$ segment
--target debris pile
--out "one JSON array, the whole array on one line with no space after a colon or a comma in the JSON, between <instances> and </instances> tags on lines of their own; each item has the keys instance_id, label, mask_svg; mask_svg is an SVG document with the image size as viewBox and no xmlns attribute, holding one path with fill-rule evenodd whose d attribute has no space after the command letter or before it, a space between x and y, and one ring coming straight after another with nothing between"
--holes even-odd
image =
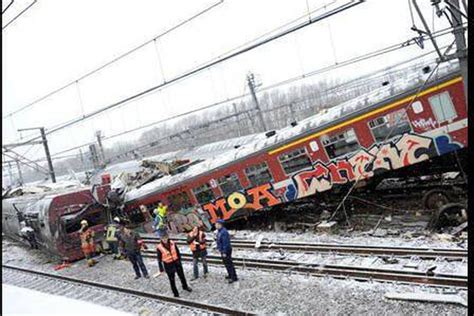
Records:
<instances>
[{"instance_id":1,"label":"debris pile","mask_svg":"<svg viewBox=\"0 0 474 316\"><path fill-rule=\"evenodd\" d=\"M188 167L201 161L199 160L192 161L188 159L180 160L176 159L169 162L164 160L157 161L148 159L140 161L140 170L137 172L122 172L113 178L112 189L119 189L122 191L129 191L130 189L139 188L146 184L163 177L167 175L174 175L184 171Z\"/></svg>"}]
</instances>

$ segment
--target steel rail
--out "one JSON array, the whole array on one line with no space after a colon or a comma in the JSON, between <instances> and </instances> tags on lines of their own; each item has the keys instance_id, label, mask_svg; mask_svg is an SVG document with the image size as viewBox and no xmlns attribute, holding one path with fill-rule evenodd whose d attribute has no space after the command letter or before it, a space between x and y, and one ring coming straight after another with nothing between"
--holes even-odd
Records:
<instances>
[{"instance_id":1,"label":"steel rail","mask_svg":"<svg viewBox=\"0 0 474 316\"><path fill-rule=\"evenodd\" d=\"M317 276L331 276L335 278L344 278L351 277L357 280L365 280L388 281L415 284L422 284L434 286L455 287L467 288L468 276L432 273L431 275L427 272L403 270L395 270L375 268L321 264L309 264L292 261L288 261L261 259L251 259L247 258L233 257L233 261L236 266L267 270L289 272L295 272ZM221 256L207 255L207 263L212 264L223 265ZM149 258L156 258L155 252L151 250L144 250L143 256ZM183 261L192 261L192 254L181 254Z\"/></svg>"},{"instance_id":2,"label":"steel rail","mask_svg":"<svg viewBox=\"0 0 474 316\"><path fill-rule=\"evenodd\" d=\"M400 257L407 256L417 256L422 259L434 259L438 257L448 258L454 260L460 260L467 259L467 250L459 249L423 248L403 247L381 246L351 245L328 244L320 243L277 242L262 241L260 247L255 247L257 241L247 240L233 240L232 244L233 248L250 249L277 250L279 249L297 252L327 252L348 254L388 256L396 256ZM145 237L143 239L146 243L155 244L159 242L159 238ZM174 240L181 245L186 245L185 238L175 238Z\"/></svg>"},{"instance_id":3,"label":"steel rail","mask_svg":"<svg viewBox=\"0 0 474 316\"><path fill-rule=\"evenodd\" d=\"M226 315L256 315L253 313L236 310L222 306L207 304L199 302L178 298L168 296L155 293L145 292L129 288L119 287L114 285L102 283L95 281L84 280L66 276L28 269L10 265L2 264L2 268L4 268L40 276L83 285L114 291L149 299L153 299L178 305Z\"/></svg>"}]
</instances>

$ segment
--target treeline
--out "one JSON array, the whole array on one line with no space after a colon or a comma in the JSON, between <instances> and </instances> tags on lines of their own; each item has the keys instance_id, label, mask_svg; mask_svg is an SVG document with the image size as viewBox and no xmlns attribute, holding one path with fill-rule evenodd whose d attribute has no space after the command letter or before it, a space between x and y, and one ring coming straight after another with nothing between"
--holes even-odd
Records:
<instances>
[{"instance_id":1,"label":"treeline","mask_svg":"<svg viewBox=\"0 0 474 316\"><path fill-rule=\"evenodd\" d=\"M106 162L110 164L188 148L226 139L262 132L263 128L258 118L256 107L250 95L244 100L189 115L185 117L171 121L162 123L153 128L143 132L137 141L119 141L112 144L105 142L104 147ZM313 84L304 84L284 89L275 89L271 91L257 91L257 96L266 126L269 131L287 126L294 121L299 121L329 108L367 93L390 83L419 67L415 65L408 68L384 72L379 75L344 82L340 79L332 80L323 80ZM84 155L53 162L57 175L66 175L70 169L76 172L82 172L93 168L89 153L85 153L87 149L83 148ZM44 179L46 175L30 170L24 170L23 175L26 182Z\"/></svg>"}]
</instances>

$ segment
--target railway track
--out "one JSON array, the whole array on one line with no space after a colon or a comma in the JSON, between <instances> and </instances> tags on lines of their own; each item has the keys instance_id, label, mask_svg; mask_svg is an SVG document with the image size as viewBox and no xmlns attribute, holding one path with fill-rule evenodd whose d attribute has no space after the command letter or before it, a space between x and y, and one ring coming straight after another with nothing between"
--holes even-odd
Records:
<instances>
[{"instance_id":1,"label":"railway track","mask_svg":"<svg viewBox=\"0 0 474 316\"><path fill-rule=\"evenodd\" d=\"M84 285L94 289L105 290L121 294L130 295L140 299L149 300L153 300L161 302L171 303L179 307L188 308L195 310L199 310L213 314L234 315L255 315L255 314L248 312L236 310L222 306L207 304L195 301L172 297L155 293L139 291L134 289L121 287L109 284L102 283L95 281L84 280L76 278L40 271L28 269L16 266L2 264L2 274L5 272L4 269L11 272L23 274L28 274L34 277L44 279L39 281L40 282L46 281L45 279L61 281L70 284ZM60 295L65 293L57 293Z\"/></svg>"},{"instance_id":2,"label":"railway track","mask_svg":"<svg viewBox=\"0 0 474 316\"><path fill-rule=\"evenodd\" d=\"M272 242L264 240L257 249L272 250L278 250L280 249L293 252L319 252L345 254L354 254L366 256L373 256L371 255L384 256L411 257L415 256L421 259L435 259L439 257L454 261L467 260L467 251L462 249L423 248L403 247L381 246L349 245L318 243L281 242ZM238 239L232 241L232 247L239 249L256 249L256 241ZM159 238L150 237L142 238L146 243L155 244L159 243ZM173 238L179 245L186 245L185 238Z\"/></svg>"},{"instance_id":3,"label":"railway track","mask_svg":"<svg viewBox=\"0 0 474 316\"><path fill-rule=\"evenodd\" d=\"M415 284L422 284L434 286L443 286L467 288L467 276L444 274L439 274L428 272L401 270L395 270L375 268L336 265L307 264L291 261L282 261L262 259L251 259L235 257L233 261L236 266L274 271L291 272L301 273L314 276L329 276L341 279L352 278L365 281L372 280L397 282ZM220 256L208 255L206 261L210 264L223 265L222 260ZM143 257L156 258L156 253L150 249L143 252ZM181 253L183 261L192 261L192 254Z\"/></svg>"}]
</instances>

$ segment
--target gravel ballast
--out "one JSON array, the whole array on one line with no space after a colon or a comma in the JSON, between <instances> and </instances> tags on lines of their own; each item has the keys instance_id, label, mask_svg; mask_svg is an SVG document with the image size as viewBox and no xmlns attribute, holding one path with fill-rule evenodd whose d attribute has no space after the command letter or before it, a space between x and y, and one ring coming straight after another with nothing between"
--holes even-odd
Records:
<instances>
[{"instance_id":1,"label":"gravel ballast","mask_svg":"<svg viewBox=\"0 0 474 316\"><path fill-rule=\"evenodd\" d=\"M338 280L327 277L313 277L301 275L236 268L240 281L230 285L224 281L225 271L223 267L211 265L209 278L192 281L192 265L184 261L183 266L189 283L193 290L192 294L181 290L178 279L177 282L182 298L268 315L368 315L466 315L467 309L460 305L389 300L384 298L385 292L420 292L438 294L443 294L444 289L419 286L372 282L361 282L353 280ZM155 278L134 280L134 275L130 261L114 260L109 256L102 257L96 266L89 268L84 261L74 262L71 267L55 272L54 267L58 262L51 262L48 256L36 250L31 250L15 242L4 239L2 243L3 263L80 278L129 287L140 290L168 295L172 295L166 275ZM156 260L144 259L151 276L158 271ZM166 314L183 314L179 309L174 311L171 306ZM466 300L468 295L464 289L457 293ZM140 306L137 306L132 312L140 311ZM148 307L146 313L154 313ZM162 313L163 309L157 307ZM186 314L193 313L188 310Z\"/></svg>"}]
</instances>

